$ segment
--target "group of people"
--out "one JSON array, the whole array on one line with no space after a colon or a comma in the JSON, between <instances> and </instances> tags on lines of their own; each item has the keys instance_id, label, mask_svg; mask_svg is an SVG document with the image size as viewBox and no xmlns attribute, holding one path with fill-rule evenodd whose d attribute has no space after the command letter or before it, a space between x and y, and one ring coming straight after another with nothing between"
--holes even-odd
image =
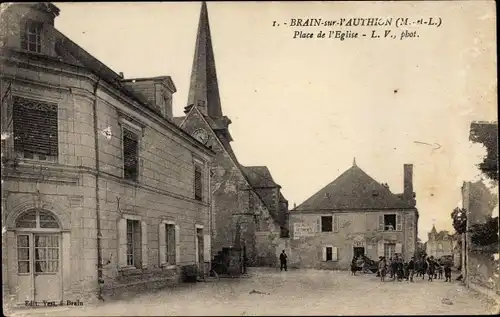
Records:
<instances>
[{"instance_id":1,"label":"group of people","mask_svg":"<svg viewBox=\"0 0 500 317\"><path fill-rule=\"evenodd\" d=\"M381 281L385 281L386 274L389 274L391 279L399 281L406 280L414 283L414 276L425 278L425 274L429 275L427 280L432 281L435 279L442 279L444 271L445 282L451 282L451 263L448 262L440 263L440 261L435 260L433 256L416 259L412 256L409 262L404 261L402 257L396 254L395 256L387 261L385 257L381 257L378 266L378 271L377 276L380 276Z\"/></svg>"}]
</instances>

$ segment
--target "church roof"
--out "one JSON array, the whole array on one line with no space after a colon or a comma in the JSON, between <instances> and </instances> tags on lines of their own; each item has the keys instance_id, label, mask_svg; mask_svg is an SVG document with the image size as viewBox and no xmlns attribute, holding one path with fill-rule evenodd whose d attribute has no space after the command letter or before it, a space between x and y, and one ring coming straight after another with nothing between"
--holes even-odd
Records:
<instances>
[{"instance_id":1,"label":"church roof","mask_svg":"<svg viewBox=\"0 0 500 317\"><path fill-rule=\"evenodd\" d=\"M207 115L213 117L221 117L222 115L217 77L209 21L206 2L202 2L197 33L192 69L188 99L188 106L193 105L198 105L200 102L207 106Z\"/></svg>"},{"instance_id":2,"label":"church roof","mask_svg":"<svg viewBox=\"0 0 500 317\"><path fill-rule=\"evenodd\" d=\"M241 166L243 171L250 183L253 188L259 188L274 187L279 186L273 179L271 174L269 170L266 166Z\"/></svg>"},{"instance_id":3,"label":"church roof","mask_svg":"<svg viewBox=\"0 0 500 317\"><path fill-rule=\"evenodd\" d=\"M173 117L172 120L177 126L180 126L185 118L185 116L180 116L182 117Z\"/></svg>"},{"instance_id":4,"label":"church roof","mask_svg":"<svg viewBox=\"0 0 500 317\"><path fill-rule=\"evenodd\" d=\"M384 186L372 178L356 165L354 160L353 166L346 171L333 181L319 191L300 205L295 208L294 211L339 210L370 210L393 209L414 209L414 208L391 192L388 188Z\"/></svg>"}]
</instances>

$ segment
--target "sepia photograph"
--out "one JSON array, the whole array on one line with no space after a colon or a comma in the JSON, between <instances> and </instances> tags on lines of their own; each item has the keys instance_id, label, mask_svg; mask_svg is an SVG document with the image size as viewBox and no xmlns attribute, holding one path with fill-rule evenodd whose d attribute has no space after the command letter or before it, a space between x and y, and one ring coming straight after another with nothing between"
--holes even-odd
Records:
<instances>
[{"instance_id":1,"label":"sepia photograph","mask_svg":"<svg viewBox=\"0 0 500 317\"><path fill-rule=\"evenodd\" d=\"M496 3L490 0L436 1L256 1L100 2L1 2L0 15L2 298L4 316L234 316L479 315L500 314L499 193Z\"/></svg>"}]
</instances>

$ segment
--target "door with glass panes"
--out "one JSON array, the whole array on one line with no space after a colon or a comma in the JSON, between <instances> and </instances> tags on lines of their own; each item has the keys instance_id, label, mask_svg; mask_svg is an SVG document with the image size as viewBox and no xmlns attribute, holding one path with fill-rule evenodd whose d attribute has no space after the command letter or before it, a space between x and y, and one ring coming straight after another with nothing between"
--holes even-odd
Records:
<instances>
[{"instance_id":1,"label":"door with glass panes","mask_svg":"<svg viewBox=\"0 0 500 317\"><path fill-rule=\"evenodd\" d=\"M17 296L18 302L34 301L38 302L49 301L61 301L62 286L61 275L61 247L61 235L59 231L59 224L50 213L36 210L25 214L16 222L17 273L18 286Z\"/></svg>"}]
</instances>

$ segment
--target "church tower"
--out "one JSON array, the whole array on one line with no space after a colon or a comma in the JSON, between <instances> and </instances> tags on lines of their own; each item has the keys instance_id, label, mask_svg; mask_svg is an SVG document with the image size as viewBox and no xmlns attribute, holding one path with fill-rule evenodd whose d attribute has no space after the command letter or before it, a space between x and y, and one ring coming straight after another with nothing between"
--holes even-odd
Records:
<instances>
[{"instance_id":1,"label":"church tower","mask_svg":"<svg viewBox=\"0 0 500 317\"><path fill-rule=\"evenodd\" d=\"M221 106L217 76L209 22L206 2L202 2L195 45L195 49L190 80L190 85L188 97L188 102L184 112L188 114L192 107L197 107L200 112L206 117L211 126L223 143L228 144L232 139L229 132L228 127L231 122L229 118L223 115Z\"/></svg>"}]
</instances>

